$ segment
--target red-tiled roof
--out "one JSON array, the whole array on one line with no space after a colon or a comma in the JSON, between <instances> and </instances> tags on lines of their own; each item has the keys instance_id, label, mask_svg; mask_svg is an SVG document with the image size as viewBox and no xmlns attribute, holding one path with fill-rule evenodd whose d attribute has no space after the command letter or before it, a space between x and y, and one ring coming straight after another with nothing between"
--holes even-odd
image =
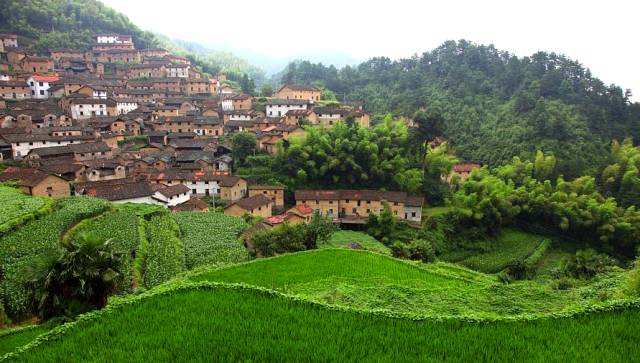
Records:
<instances>
[{"instance_id":1,"label":"red-tiled roof","mask_svg":"<svg viewBox=\"0 0 640 363\"><path fill-rule=\"evenodd\" d=\"M52 82L60 80L58 79L60 78L56 75L48 76L35 74L32 78L36 81L41 82L41 81L46 82Z\"/></svg>"},{"instance_id":2,"label":"red-tiled roof","mask_svg":"<svg viewBox=\"0 0 640 363\"><path fill-rule=\"evenodd\" d=\"M462 164L458 164L453 167L453 171L456 172L470 172L481 167L479 164L471 163L464 163Z\"/></svg>"}]
</instances>

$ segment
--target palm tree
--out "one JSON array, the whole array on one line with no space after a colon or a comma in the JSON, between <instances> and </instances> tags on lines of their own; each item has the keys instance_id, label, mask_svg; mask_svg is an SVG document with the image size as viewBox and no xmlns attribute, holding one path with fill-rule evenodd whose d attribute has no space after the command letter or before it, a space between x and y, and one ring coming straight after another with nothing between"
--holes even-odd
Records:
<instances>
[{"instance_id":1,"label":"palm tree","mask_svg":"<svg viewBox=\"0 0 640 363\"><path fill-rule=\"evenodd\" d=\"M74 238L65 239L61 242L62 252L43 256L38 263L35 263L27 274L35 289L35 300L40 316L45 319L55 316L65 315L72 316L95 308L100 309L106 305L108 295L114 292L117 286L116 279L120 274L118 268L120 261L120 254L113 250L113 239L103 240L94 235L82 233Z\"/></svg>"}]
</instances>

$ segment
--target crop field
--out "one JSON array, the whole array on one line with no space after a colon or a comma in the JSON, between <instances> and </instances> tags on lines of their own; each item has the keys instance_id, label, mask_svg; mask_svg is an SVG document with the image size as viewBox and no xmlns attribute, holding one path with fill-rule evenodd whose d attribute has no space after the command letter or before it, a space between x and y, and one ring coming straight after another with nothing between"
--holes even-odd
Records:
<instances>
[{"instance_id":1,"label":"crop field","mask_svg":"<svg viewBox=\"0 0 640 363\"><path fill-rule=\"evenodd\" d=\"M205 264L232 263L246 261L248 257L248 252L239 239L239 235L248 225L240 218L218 213L181 212L174 214L181 231L187 270Z\"/></svg>"},{"instance_id":2,"label":"crop field","mask_svg":"<svg viewBox=\"0 0 640 363\"><path fill-rule=\"evenodd\" d=\"M426 264L410 263L364 251L328 249L258 260L251 263L203 272L189 278L193 281L205 281L241 283L273 289L317 302L368 310L391 312L404 315L495 318L506 317L542 316L576 310L586 306L604 303L622 296L619 276L614 274L600 277L587 285L568 290L559 290L535 281L521 281L510 284L499 283L495 277L445 263Z\"/></svg>"},{"instance_id":3,"label":"crop field","mask_svg":"<svg viewBox=\"0 0 640 363\"><path fill-rule=\"evenodd\" d=\"M121 263L119 267L121 275L118 285L122 291L131 291L132 283L132 271L133 257L140 243L139 222L137 212L135 208L130 206L119 206L114 210L104 214L96 218L83 221L73 232L72 236L67 235L67 238L72 238L82 233L91 233L104 240L111 239L114 241L114 249L121 254Z\"/></svg>"},{"instance_id":4,"label":"crop field","mask_svg":"<svg viewBox=\"0 0 640 363\"><path fill-rule=\"evenodd\" d=\"M168 280L184 270L184 255L181 242L179 238L179 228L175 220L171 214L167 213L153 216L145 225L146 237L146 244L142 246L144 258L144 285L147 287L152 287Z\"/></svg>"},{"instance_id":5,"label":"crop field","mask_svg":"<svg viewBox=\"0 0 640 363\"><path fill-rule=\"evenodd\" d=\"M0 267L3 272L3 277L0 281L0 300L5 306L7 312L12 316L26 311L29 300L29 294L24 285L24 276L23 269L30 265L38 257L56 250L59 248L58 242L62 235L71 227L85 218L89 218L109 209L110 203L99 199L84 197L72 197L56 201L55 212L33 221L1 238L0 239Z\"/></svg>"},{"instance_id":6,"label":"crop field","mask_svg":"<svg viewBox=\"0 0 640 363\"><path fill-rule=\"evenodd\" d=\"M0 227L6 223L10 222L22 216L36 211L45 205L45 199L31 197L24 194L17 189L0 185L0 201L2 201L2 208L0 208Z\"/></svg>"},{"instance_id":7,"label":"crop field","mask_svg":"<svg viewBox=\"0 0 640 363\"><path fill-rule=\"evenodd\" d=\"M461 321L416 321L332 309L268 293L245 289L218 287L201 287L197 289L183 289L124 305L95 318L82 321L60 333L14 357L12 361L44 362L65 361L72 357L77 361L108 362L135 361L329 361L352 362L375 361L484 361L489 362L558 361L626 362L640 354L640 345L631 343L640 339L640 310L631 309L557 319L545 319L529 322L472 323Z\"/></svg>"},{"instance_id":8,"label":"crop field","mask_svg":"<svg viewBox=\"0 0 640 363\"><path fill-rule=\"evenodd\" d=\"M365 233L356 231L345 230L341 230L333 233L327 243L319 244L318 248L351 248L350 244L355 243L359 244L364 249L378 252L383 254L390 255L390 249L376 239Z\"/></svg>"}]
</instances>

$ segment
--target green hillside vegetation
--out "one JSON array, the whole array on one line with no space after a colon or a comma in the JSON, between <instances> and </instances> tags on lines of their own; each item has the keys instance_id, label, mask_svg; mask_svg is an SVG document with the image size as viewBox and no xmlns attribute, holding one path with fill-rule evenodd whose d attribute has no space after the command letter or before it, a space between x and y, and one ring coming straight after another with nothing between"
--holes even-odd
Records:
<instances>
[{"instance_id":1,"label":"green hillside vegetation","mask_svg":"<svg viewBox=\"0 0 640 363\"><path fill-rule=\"evenodd\" d=\"M345 248L349 249L356 248L361 248L367 250L378 252L382 254L390 255L390 249L380 242L366 233L347 230L341 230L333 233L330 238L326 243L322 243L318 245L318 248ZM357 244L357 246L352 246L352 244Z\"/></svg>"},{"instance_id":2,"label":"green hillside vegetation","mask_svg":"<svg viewBox=\"0 0 640 363\"><path fill-rule=\"evenodd\" d=\"M293 63L282 73L280 81L320 85L350 100L364 100L368 110L378 115L389 113L413 117L418 110L427 109L427 114L416 117L419 132L426 140L441 135L450 141L460 159L494 166L509 162L513 156L532 158L537 150L553 153L560 161L559 172L569 178L595 173L606 162L607 146L614 138L620 140L632 136L637 142L640 118L640 104L630 102L630 93L615 85L607 85L596 77L579 62L555 53L538 52L528 57L519 57L490 45L479 45L463 40L446 42L438 48L408 59L391 60L385 57L374 58L355 66L347 66L341 69L305 61Z\"/></svg>"},{"instance_id":3,"label":"green hillside vegetation","mask_svg":"<svg viewBox=\"0 0 640 363\"><path fill-rule=\"evenodd\" d=\"M429 264L411 263L365 251L327 249L287 255L224 268L201 272L188 278L193 281L207 281L231 283L241 283L273 289L309 300L328 304L372 311L384 311L406 316L498 318L511 317L537 317L580 310L586 306L599 305L625 298L623 279L620 272L606 273L591 281L579 283L574 289L560 290L551 284L528 280L507 284L499 282L495 276L482 274L458 266L440 263Z\"/></svg>"},{"instance_id":4,"label":"green hillside vegetation","mask_svg":"<svg viewBox=\"0 0 640 363\"><path fill-rule=\"evenodd\" d=\"M197 288L184 288L110 308L87 316L67 327L61 327L7 361L39 362L62 361L71 357L79 361L175 361L179 360L270 361L441 361L447 359L458 361L625 361L640 354L640 346L628 343L640 337L639 312L637 308L577 316L573 318L551 319L529 322L472 323L460 321L416 321L344 311L338 311L271 293L242 288L209 287L205 285Z\"/></svg>"}]
</instances>

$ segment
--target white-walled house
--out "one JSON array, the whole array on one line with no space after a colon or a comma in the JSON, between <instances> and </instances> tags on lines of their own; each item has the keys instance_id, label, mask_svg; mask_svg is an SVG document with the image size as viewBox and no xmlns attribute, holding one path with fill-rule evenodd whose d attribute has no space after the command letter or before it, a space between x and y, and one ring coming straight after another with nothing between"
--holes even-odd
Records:
<instances>
[{"instance_id":1,"label":"white-walled house","mask_svg":"<svg viewBox=\"0 0 640 363\"><path fill-rule=\"evenodd\" d=\"M190 193L190 189L183 184L176 184L178 185L168 186L158 190L155 192L153 198L160 201L168 207L172 207L186 202L191 198Z\"/></svg>"},{"instance_id":2,"label":"white-walled house","mask_svg":"<svg viewBox=\"0 0 640 363\"><path fill-rule=\"evenodd\" d=\"M424 198L420 197L407 197L405 202L404 213L405 213L404 218L405 220L417 222L421 222L422 218L422 209L424 201Z\"/></svg>"},{"instance_id":3,"label":"white-walled house","mask_svg":"<svg viewBox=\"0 0 640 363\"><path fill-rule=\"evenodd\" d=\"M222 106L222 110L225 111L233 111L234 109L233 104L233 100L230 98L226 98L221 101Z\"/></svg>"},{"instance_id":4,"label":"white-walled house","mask_svg":"<svg viewBox=\"0 0 640 363\"><path fill-rule=\"evenodd\" d=\"M94 136L73 136L69 135L65 136L51 136L47 134L9 134L2 137L11 145L13 158L22 158L29 154L31 150L39 148L58 146L95 141Z\"/></svg>"},{"instance_id":5,"label":"white-walled house","mask_svg":"<svg viewBox=\"0 0 640 363\"><path fill-rule=\"evenodd\" d=\"M188 78L189 76L189 72L190 66L186 64L172 64L166 66L166 73L167 77L172 78L176 77L181 78Z\"/></svg>"},{"instance_id":6,"label":"white-walled house","mask_svg":"<svg viewBox=\"0 0 640 363\"><path fill-rule=\"evenodd\" d=\"M290 110L307 110L309 107L309 103L307 100L285 99L270 99L266 104L266 117L281 117L285 115Z\"/></svg>"},{"instance_id":7,"label":"white-walled house","mask_svg":"<svg viewBox=\"0 0 640 363\"><path fill-rule=\"evenodd\" d=\"M119 115L126 114L138 108L138 103L134 99L120 98L116 98L116 106L117 114Z\"/></svg>"},{"instance_id":8,"label":"white-walled house","mask_svg":"<svg viewBox=\"0 0 640 363\"><path fill-rule=\"evenodd\" d=\"M51 87L51 83L59 80L59 76L46 76L35 74L27 79L27 83L31 91L31 97L37 99L45 99L49 98L49 90Z\"/></svg>"},{"instance_id":9,"label":"white-walled house","mask_svg":"<svg viewBox=\"0 0 640 363\"><path fill-rule=\"evenodd\" d=\"M71 100L70 107L70 111L72 119L79 120L102 116L110 116L108 109L108 107L112 107L116 106L115 101L107 99L79 98Z\"/></svg>"}]
</instances>

